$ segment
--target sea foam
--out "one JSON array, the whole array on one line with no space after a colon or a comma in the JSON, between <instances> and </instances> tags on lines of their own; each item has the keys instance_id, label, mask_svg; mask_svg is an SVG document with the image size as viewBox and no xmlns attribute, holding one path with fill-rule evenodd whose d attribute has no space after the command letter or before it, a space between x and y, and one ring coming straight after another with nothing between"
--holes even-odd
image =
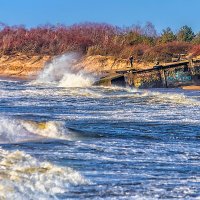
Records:
<instances>
[{"instance_id":1,"label":"sea foam","mask_svg":"<svg viewBox=\"0 0 200 200\"><path fill-rule=\"evenodd\" d=\"M39 122L17 119L10 117L5 117L1 116L0 119L0 144L5 143L16 143L43 139L48 138L59 139L68 140L72 140L77 137L78 137L78 133L75 132L68 129L64 127L64 123L55 121Z\"/></svg>"},{"instance_id":2,"label":"sea foam","mask_svg":"<svg viewBox=\"0 0 200 200\"><path fill-rule=\"evenodd\" d=\"M70 185L74 185L87 184L88 182L80 173L68 167L62 167L52 164L48 162L42 162L22 151L7 151L0 148L0 199L45 199L57 199L56 195L64 193L68 191Z\"/></svg>"}]
</instances>

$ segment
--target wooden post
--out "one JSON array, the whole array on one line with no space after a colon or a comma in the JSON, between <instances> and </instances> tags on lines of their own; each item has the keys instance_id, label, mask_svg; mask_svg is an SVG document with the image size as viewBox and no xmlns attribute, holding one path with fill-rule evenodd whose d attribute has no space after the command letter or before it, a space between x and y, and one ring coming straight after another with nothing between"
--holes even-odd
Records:
<instances>
[{"instance_id":1,"label":"wooden post","mask_svg":"<svg viewBox=\"0 0 200 200\"><path fill-rule=\"evenodd\" d=\"M163 69L161 69L160 72L162 79L163 85L164 87L168 88L167 84L167 80L165 70Z\"/></svg>"}]
</instances>

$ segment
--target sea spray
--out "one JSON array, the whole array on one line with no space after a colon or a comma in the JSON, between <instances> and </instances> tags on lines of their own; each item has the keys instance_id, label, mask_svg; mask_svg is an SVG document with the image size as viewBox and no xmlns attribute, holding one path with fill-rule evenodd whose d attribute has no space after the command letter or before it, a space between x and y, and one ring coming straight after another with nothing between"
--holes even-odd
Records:
<instances>
[{"instance_id":1,"label":"sea spray","mask_svg":"<svg viewBox=\"0 0 200 200\"><path fill-rule=\"evenodd\" d=\"M53 84L59 87L84 87L91 86L95 79L94 76L90 75L83 70L77 70L75 66L75 62L76 63L78 58L78 54L74 53L69 53L57 57L47 64L44 69L38 76L36 80L31 83L38 84Z\"/></svg>"},{"instance_id":2,"label":"sea spray","mask_svg":"<svg viewBox=\"0 0 200 200\"><path fill-rule=\"evenodd\" d=\"M91 86L92 82L92 81L91 77L88 77L81 72L77 73L79 74L71 74L69 73L64 75L64 77L60 80L59 85L61 87L86 87Z\"/></svg>"}]
</instances>

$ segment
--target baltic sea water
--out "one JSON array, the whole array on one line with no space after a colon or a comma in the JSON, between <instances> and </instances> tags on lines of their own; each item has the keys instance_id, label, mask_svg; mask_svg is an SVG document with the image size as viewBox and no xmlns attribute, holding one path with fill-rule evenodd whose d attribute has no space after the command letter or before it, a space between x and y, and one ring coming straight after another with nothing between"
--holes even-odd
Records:
<instances>
[{"instance_id":1,"label":"baltic sea water","mask_svg":"<svg viewBox=\"0 0 200 200\"><path fill-rule=\"evenodd\" d=\"M142 90L114 87L58 87L54 85L33 84L28 81L12 80L0 80L0 87L0 181L0 199L200 199L200 91L187 91L179 89L158 89Z\"/></svg>"}]
</instances>

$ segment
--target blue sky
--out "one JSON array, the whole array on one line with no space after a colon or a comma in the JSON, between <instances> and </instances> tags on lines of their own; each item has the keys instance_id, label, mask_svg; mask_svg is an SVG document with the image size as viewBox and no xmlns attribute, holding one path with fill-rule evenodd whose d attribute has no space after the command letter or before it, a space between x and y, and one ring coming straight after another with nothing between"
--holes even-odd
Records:
<instances>
[{"instance_id":1,"label":"blue sky","mask_svg":"<svg viewBox=\"0 0 200 200\"><path fill-rule=\"evenodd\" d=\"M82 22L103 22L121 26L121 27L136 24L144 25L146 21L152 21L159 33L163 29L169 26L175 31L176 31L182 26L186 24L192 27L195 32L200 31L200 0L0 0L0 21L10 25L19 25L23 24L27 27L35 27L35 26L48 23L53 24L59 23L69 25Z\"/></svg>"}]
</instances>

